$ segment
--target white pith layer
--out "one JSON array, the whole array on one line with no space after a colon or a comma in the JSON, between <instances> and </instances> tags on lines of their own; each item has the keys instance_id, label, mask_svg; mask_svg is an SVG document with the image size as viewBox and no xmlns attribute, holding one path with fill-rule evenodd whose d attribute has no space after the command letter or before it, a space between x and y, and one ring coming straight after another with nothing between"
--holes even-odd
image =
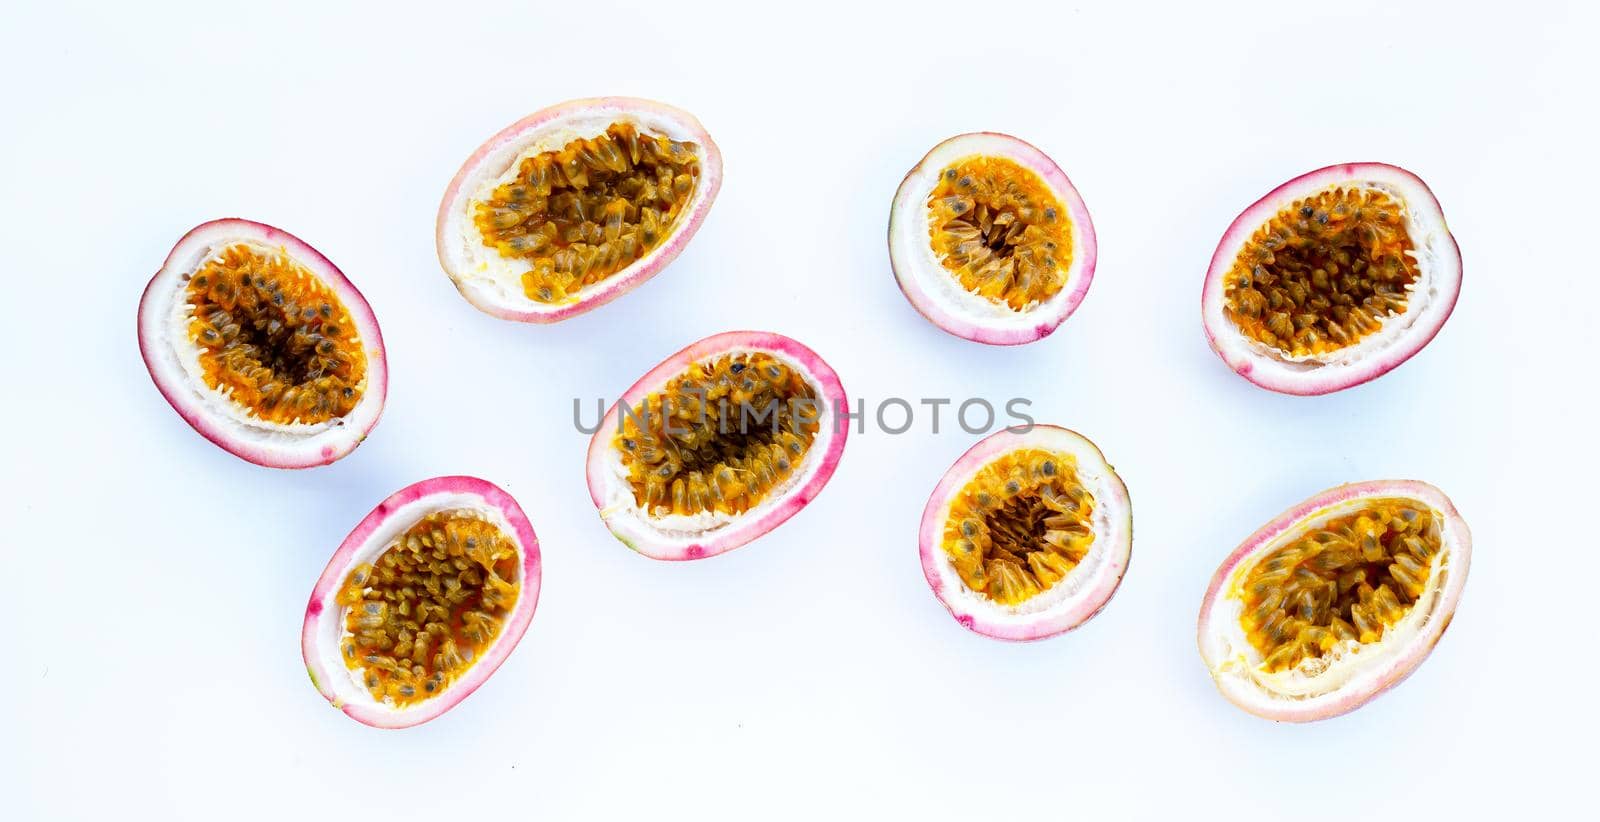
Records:
<instances>
[{"instance_id":1,"label":"white pith layer","mask_svg":"<svg viewBox=\"0 0 1600 822\"><path fill-rule=\"evenodd\" d=\"M496 526L510 540L517 544L519 584L522 565L521 556L526 547L517 542L516 531L498 508L484 505L482 498L470 493L439 493L420 498L390 512L385 520L350 557L346 565L338 571L338 584L331 588L316 623L316 646L321 670L332 673L326 686L335 693L334 705L338 707L352 703L363 703L398 717L430 710L433 702L449 691L449 682L444 690L412 705L401 707L386 699L381 701L374 698L362 682L363 669L347 667L342 654L345 641L353 636L346 628L346 617L350 608L338 604L337 597L351 571L362 563L371 564L401 536L423 518L432 514L457 511L467 512ZM502 630L468 666L456 674L458 681L490 655L505 635ZM521 588L519 598L510 611L520 607Z\"/></svg>"},{"instance_id":2,"label":"white pith layer","mask_svg":"<svg viewBox=\"0 0 1600 822\"><path fill-rule=\"evenodd\" d=\"M947 269L931 244L931 213L927 202L944 168L976 156L1010 158L1032 174L1031 158L1019 155L1017 141L991 134L970 134L947 141L930 152L916 172L904 181L894 203L896 212L891 239L894 259L908 263L902 273L953 317L988 329L1033 328L1041 317L1056 316L1074 291L1080 271L1085 243L1081 227L1063 193L1051 190L1071 224L1072 257L1062 289L1047 301L1031 303L1019 312L1003 301L983 297L966 290L953 272ZM1051 191L1047 182L1039 178L1040 185Z\"/></svg>"},{"instance_id":3,"label":"white pith layer","mask_svg":"<svg viewBox=\"0 0 1600 822\"><path fill-rule=\"evenodd\" d=\"M358 385L363 397L347 415L315 423L268 421L233 399L229 391L208 386L200 362L201 346L190 337L189 329L193 310L187 299L188 280L199 268L228 248L243 245L266 257L287 258L316 277L316 268L297 259L283 247L251 236L226 233L225 229L214 229L191 240L158 275L149 299L156 304L141 306L140 323L153 376L163 385L182 394L184 410L225 428L229 439L289 458L330 445L337 446L359 436L381 412L381 398L371 391L371 375L381 367L380 354L362 334L364 324L352 309L352 335L368 360L367 376ZM342 301L346 297L333 287L334 295Z\"/></svg>"},{"instance_id":4,"label":"white pith layer","mask_svg":"<svg viewBox=\"0 0 1600 822\"><path fill-rule=\"evenodd\" d=\"M1211 634L1203 639L1203 654L1220 686L1250 703L1265 704L1286 700L1313 703L1342 694L1352 688L1381 686L1380 679L1411 660L1414 665L1443 631L1441 611L1464 581L1453 566L1459 535L1458 524L1427 502L1397 494L1354 498L1327 507L1255 550L1250 558L1239 563L1225 579L1209 616ZM1399 622L1387 627L1379 640L1364 644L1356 640L1343 640L1319 658L1305 658L1293 667L1272 673L1264 669L1264 656L1250 643L1241 620L1244 606L1240 584L1260 561L1332 520L1358 513L1378 499L1406 499L1429 507L1442 529L1440 550L1433 558L1424 590Z\"/></svg>"},{"instance_id":5,"label":"white pith layer","mask_svg":"<svg viewBox=\"0 0 1600 822\"><path fill-rule=\"evenodd\" d=\"M1037 621L1040 616L1071 609L1082 597L1103 591L1106 584L1115 584L1131 540L1121 482L1092 444L1064 430L1040 427L1018 439L1013 446L970 469L955 480L951 498L944 501L932 532L940 543L933 549L947 604L955 613L984 614L987 622L1023 624ZM1020 603L1009 605L998 603L966 585L941 543L948 525L951 504L982 469L1011 452L1032 448L1072 457L1078 481L1096 501L1090 523L1095 537L1082 561L1048 589Z\"/></svg>"},{"instance_id":6,"label":"white pith layer","mask_svg":"<svg viewBox=\"0 0 1600 822\"><path fill-rule=\"evenodd\" d=\"M655 545L687 545L699 542L741 521L753 522L783 502L793 490L805 487L819 472L832 440L836 435L837 409L832 407L822 384L810 369L778 352L756 348L731 348L697 361L703 363L726 356L761 353L775 358L800 375L811 388L816 400L819 427L798 468L773 486L758 503L742 513L711 511L687 515L673 514L654 516L637 503L620 450L614 443L605 448L603 462L605 498L600 514L619 536L648 534ZM729 429L737 429L737 416L730 410ZM659 391L664 384L651 387L647 394ZM602 434L615 437L615 428ZM619 405L617 425L623 420Z\"/></svg>"},{"instance_id":7,"label":"white pith layer","mask_svg":"<svg viewBox=\"0 0 1600 822\"><path fill-rule=\"evenodd\" d=\"M1378 191L1388 195L1400 208L1405 229L1414 247L1411 253L1418 277L1407 292L1407 309L1401 314L1375 318L1381 326L1352 345L1322 354L1292 355L1248 336L1225 314L1226 283L1210 291L1207 303L1208 327L1227 331L1217 334L1214 341L1231 363L1244 358L1265 371L1281 374L1286 381L1349 369L1375 358L1420 328L1437 328L1440 313L1450 311L1460 272L1459 253L1429 192L1419 191L1415 181L1378 169L1367 175L1319 184L1310 184L1281 194L1273 212L1232 238L1222 257L1230 268L1264 221L1294 202L1336 189Z\"/></svg>"},{"instance_id":8,"label":"white pith layer","mask_svg":"<svg viewBox=\"0 0 1600 822\"><path fill-rule=\"evenodd\" d=\"M554 310L579 301L623 276L633 268L652 264L671 244L670 236L634 263L600 281L570 294L564 303L542 304L530 299L523 290L522 275L532 269L532 259L504 257L484 239L473 218L477 205L490 199L497 188L516 179L523 159L560 149L573 140L594 138L616 123L629 123L642 133L664 136L675 141L690 143L701 162L702 176L669 231L676 234L686 216L694 213L711 194L711 187L704 184L705 147L699 134L678 121L654 111L603 110L572 114L552 121L498 147L485 156L462 185L448 213L444 236L451 239L443 252L452 260L449 269L462 287L474 291L488 303L527 311Z\"/></svg>"}]
</instances>

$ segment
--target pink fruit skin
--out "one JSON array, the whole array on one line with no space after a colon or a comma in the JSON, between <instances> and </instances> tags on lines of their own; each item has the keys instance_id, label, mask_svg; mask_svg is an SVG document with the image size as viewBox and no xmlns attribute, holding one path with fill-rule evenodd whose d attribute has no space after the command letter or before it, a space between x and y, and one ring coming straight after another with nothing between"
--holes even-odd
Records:
<instances>
[{"instance_id":1,"label":"pink fruit skin","mask_svg":"<svg viewBox=\"0 0 1600 822\"><path fill-rule=\"evenodd\" d=\"M788 337L770 332L736 331L709 336L677 352L641 377L611 406L592 439L587 456L587 483L593 504L604 512L607 486L605 458L616 429L620 405L636 406L650 393L681 372L692 362L703 360L731 350L748 349L775 353L801 366L819 383L820 399L829 409L848 407L845 393L835 371L811 349ZM806 484L791 491L781 503L763 512L756 520L738 520L720 532L686 545L659 545L642 538L631 541L622 534L616 535L630 548L651 558L672 561L700 559L721 554L750 542L786 521L817 496L838 466L849 432L848 423L835 429L815 473ZM807 453L808 461L817 455Z\"/></svg>"},{"instance_id":2,"label":"pink fruit skin","mask_svg":"<svg viewBox=\"0 0 1600 822\"><path fill-rule=\"evenodd\" d=\"M138 338L142 358L157 388L172 408L192 427L209 441L251 463L273 468L294 469L329 464L352 452L380 418L387 391L386 351L377 320L364 296L329 259L305 242L283 230L262 223L236 218L224 218L201 224L181 237L142 294L139 309ZM367 396L376 396L378 411L349 442L328 445L312 453L294 454L229 438L227 427L205 414L201 405L180 386L168 385L159 375L154 360L158 340L149 336L163 328L160 318L145 315L161 311L163 274L171 274L173 269L213 238L251 239L286 249L291 257L309 269L334 290L360 329L362 339L369 351Z\"/></svg>"},{"instance_id":3,"label":"pink fruit skin","mask_svg":"<svg viewBox=\"0 0 1600 822\"><path fill-rule=\"evenodd\" d=\"M1242 562L1313 514L1331 505L1360 498L1396 497L1420 500L1435 508L1449 520L1458 535L1452 547L1452 569L1461 583L1444 590L1438 609L1444 624L1417 653L1397 657L1379 677L1375 686L1351 691L1333 702L1309 708L1295 700L1287 699L1265 711L1264 706L1235 699L1233 694L1224 691L1225 696L1248 712L1274 721L1305 722L1335 717L1356 709L1397 685L1412 673L1428 655L1448 627L1456 609L1471 559L1471 538L1463 520L1449 499L1437 488L1427 483L1407 480L1379 480L1341 485L1318 494L1288 509L1260 528L1236 548L1216 571L1206 592L1197 625L1197 640L1203 648L1207 637L1214 633L1214 610L1230 577Z\"/></svg>"},{"instance_id":4,"label":"pink fruit skin","mask_svg":"<svg viewBox=\"0 0 1600 822\"><path fill-rule=\"evenodd\" d=\"M942 550L938 523L944 511L974 471L1010 451L1027 446L1026 442L1003 430L984 438L967 451L942 477L926 505L919 528L919 556L926 580L938 599L961 625L981 635L1009 641L1032 641L1052 637L1074 629L1095 616L1106 606L1119 587L1131 559L1131 549L1119 558L1107 558L1116 564L1113 576L1100 590L1091 592L1072 608L1031 623L1015 624L996 621L980 613L969 613L959 610L945 589L945 583L940 574L938 552ZM1111 495L1107 503L1116 505L1126 513L1126 527L1132 539L1131 505L1125 483L1112 471ZM1055 426L1035 425L1035 429L1059 429L1084 439L1075 432Z\"/></svg>"},{"instance_id":5,"label":"pink fruit skin","mask_svg":"<svg viewBox=\"0 0 1600 822\"><path fill-rule=\"evenodd\" d=\"M602 97L573 100L543 109L521 119L494 135L467 159L446 189L436 221L436 241L441 265L456 283L456 275L446 258L447 222L464 184L488 155L525 134L560 119L579 113L614 111L618 114L647 112L678 122L694 135L692 140L702 148L700 185L707 188L707 194L690 213L683 215L669 240L634 265L600 283L580 301L546 311L519 310L479 300L477 295L457 283L458 291L480 310L502 319L535 323L552 323L581 314L617 299L657 274L677 257L699 229L716 198L722 182L722 160L719 148L695 118L681 110L655 101L625 97Z\"/></svg>"},{"instance_id":6,"label":"pink fruit skin","mask_svg":"<svg viewBox=\"0 0 1600 822\"><path fill-rule=\"evenodd\" d=\"M377 728L402 728L424 723L447 711L480 687L497 669L524 635L536 609L542 578L541 552L534 530L517 502L502 489L484 480L468 476L445 476L417 482L391 495L368 514L343 541L330 560L311 593L303 624L302 639L303 657L314 684L327 700L356 721ZM335 677L348 676L345 670L326 671L321 664L316 629L324 609L338 610L337 594L351 568L353 557L394 510L435 494L467 494L477 497L484 507L497 509L511 526L522 553L522 588L515 608L499 636L483 657L442 693L402 716L379 708L372 702L341 701L330 685Z\"/></svg>"},{"instance_id":7,"label":"pink fruit skin","mask_svg":"<svg viewBox=\"0 0 1600 822\"><path fill-rule=\"evenodd\" d=\"M1094 276L1097 260L1097 241L1092 219L1078 191L1058 165L1039 149L1019 138L996 132L979 132L983 136L1013 142L1013 153L1005 155L1039 174L1051 190L1062 197L1074 223L1080 230L1081 247L1074 250L1074 284L1060 309L1048 316L1040 315L1038 323L1022 328L992 328L958 317L947 311L934 297L916 286L910 275L900 270L902 266L915 264L910 261L897 261L893 252L893 238L896 220L901 219L897 208L891 215L889 233L891 250L890 261L899 288L916 310L937 327L957 337L990 345L1018 345L1033 342L1051 334L1075 311L1086 295ZM929 171L925 167L938 145L905 176L906 180Z\"/></svg>"},{"instance_id":8,"label":"pink fruit skin","mask_svg":"<svg viewBox=\"0 0 1600 822\"><path fill-rule=\"evenodd\" d=\"M1233 221L1221 239L1210 263L1202 294L1202 313L1207 343L1236 373L1262 388L1281 393L1303 396L1323 395L1362 384L1382 376L1411 357L1432 341L1452 312L1459 296L1462 273L1459 246L1452 235L1447 235L1453 254L1454 270L1441 272L1448 285L1440 297L1448 302L1446 308L1424 327L1420 328L1350 373L1322 380L1288 381L1277 376L1260 374L1251 358L1230 356L1218 343L1219 334L1239 335L1231 326L1215 328L1204 308L1214 301L1221 300L1225 276L1233 263L1233 256L1227 252L1294 199L1289 192L1308 187L1318 188L1345 180L1357 180L1378 173L1403 180L1408 184L1408 207L1428 210L1437 215L1440 227L1445 225L1440 205L1428 186L1416 175L1405 169L1386 163L1362 162L1332 165L1301 175L1282 184L1255 202Z\"/></svg>"}]
</instances>

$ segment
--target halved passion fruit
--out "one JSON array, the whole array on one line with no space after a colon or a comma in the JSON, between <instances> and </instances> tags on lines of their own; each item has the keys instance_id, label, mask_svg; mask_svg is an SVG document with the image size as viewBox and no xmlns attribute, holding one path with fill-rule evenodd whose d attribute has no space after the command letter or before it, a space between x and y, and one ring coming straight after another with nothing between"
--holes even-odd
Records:
<instances>
[{"instance_id":1,"label":"halved passion fruit","mask_svg":"<svg viewBox=\"0 0 1600 822\"><path fill-rule=\"evenodd\" d=\"M1097 614L1114 594L1126 571L1131 554L1132 514L1126 487L1095 445L1075 432L1055 426L1036 425L1026 432L1002 430L977 443L948 470L930 497L922 517L919 538L921 562L928 584L959 623L980 634L1006 640L1035 640L1069 631Z\"/></svg>"},{"instance_id":2,"label":"halved passion fruit","mask_svg":"<svg viewBox=\"0 0 1600 822\"><path fill-rule=\"evenodd\" d=\"M634 98L611 97L570 101L536 112L496 134L467 160L446 190L437 219L437 252L443 268L470 303L491 315L524 322L552 323L604 305L652 277L678 255L702 223L721 185L722 163L718 148L694 116L668 105Z\"/></svg>"},{"instance_id":3,"label":"halved passion fruit","mask_svg":"<svg viewBox=\"0 0 1600 822\"><path fill-rule=\"evenodd\" d=\"M363 296L327 258L293 235L264 224L238 219L222 219L200 225L182 237L144 291L138 311L138 338L143 359L158 389L183 419L208 439L241 458L269 467L300 468L330 463L351 452L365 437L381 415L387 387L385 353L378 323Z\"/></svg>"},{"instance_id":4,"label":"halved passion fruit","mask_svg":"<svg viewBox=\"0 0 1600 822\"><path fill-rule=\"evenodd\" d=\"M958 135L937 145L906 176L894 197L889 226L890 261L900 288L916 310L940 328L959 337L989 344L1010 345L1031 342L1052 333L1082 302L1094 274L1097 250L1093 225L1081 197L1061 169L1036 147L1014 137L991 132Z\"/></svg>"},{"instance_id":5,"label":"halved passion fruit","mask_svg":"<svg viewBox=\"0 0 1600 822\"><path fill-rule=\"evenodd\" d=\"M1405 361L1432 340L1452 311L1460 290L1463 263L1437 200L1422 180L1404 169L1381 163L1353 163L1319 169L1282 184L1243 212L1226 231L1211 261L1202 296L1202 313L1208 341L1230 368L1261 387L1288 394L1312 395L1329 393L1374 379Z\"/></svg>"},{"instance_id":6,"label":"halved passion fruit","mask_svg":"<svg viewBox=\"0 0 1600 822\"><path fill-rule=\"evenodd\" d=\"M541 582L541 553L532 526L514 499L496 486L477 478L457 476L426 480L404 488L381 503L358 524L335 553L312 591L304 622L301 651L314 685L334 706L361 723L382 728L410 727L438 716L472 693L498 668L525 632L535 610Z\"/></svg>"},{"instance_id":7,"label":"halved passion fruit","mask_svg":"<svg viewBox=\"0 0 1600 822\"><path fill-rule=\"evenodd\" d=\"M714 556L750 542L793 516L821 491L836 467L848 435L847 400L835 372L809 348L783 335L759 332L728 332L703 339L670 357L636 382L607 412L589 446L587 472L590 494L609 530L630 548L655 559L684 560Z\"/></svg>"},{"instance_id":8,"label":"halved passion fruit","mask_svg":"<svg viewBox=\"0 0 1600 822\"><path fill-rule=\"evenodd\" d=\"M1202 604L1198 628L1199 651L1223 695L1248 712L1277 721L1309 721L1335 716L1355 709L1404 679L1426 658L1451 621L1469 570L1471 545L1468 528L1447 497L1434 486L1414 481L1376 481L1335 487L1294 506L1251 535L1216 571Z\"/></svg>"}]
</instances>

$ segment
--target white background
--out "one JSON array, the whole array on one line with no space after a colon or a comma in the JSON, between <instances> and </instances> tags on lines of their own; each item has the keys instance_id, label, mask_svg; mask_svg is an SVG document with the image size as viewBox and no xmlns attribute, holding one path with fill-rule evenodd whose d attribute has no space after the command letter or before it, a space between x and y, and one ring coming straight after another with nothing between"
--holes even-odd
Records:
<instances>
[{"instance_id":1,"label":"white background","mask_svg":"<svg viewBox=\"0 0 1600 822\"><path fill-rule=\"evenodd\" d=\"M5 252L0 691L0 817L34 818L508 818L1023 817L1220 816L1574 812L1592 799L1596 547L1593 335L1596 322L1595 15L1577 4L1262 3L1226 10L1207 3L869 6L650 3L631 8L586 0L565 5L427 4L332 10L328 2L172 7L7 4L0 33L0 216ZM852 397L1032 397L1037 416L1095 439L1132 489L1136 536L1130 576L1105 612L1074 634L1030 645L1005 645L963 631L929 593L916 559L917 518L940 473L976 439L959 431L853 435L830 487L793 521L742 550L709 561L665 565L630 553L604 530L583 488L585 437L571 429L571 397L612 397L664 356L707 334L747 326L792 334L832 361ZM1194 648L1194 619L1211 571L1242 537L1286 506L1335 483L1392 476L1430 480L1451 495L1475 533L1474 567L1452 630L1411 681L1353 715L1310 726L1276 726L1241 713L1216 694ZM726 185L704 228L675 265L622 301L554 327L521 326L481 315L458 296L435 262L432 219L445 184L478 142L525 113L568 98L605 94L652 96L696 112L725 152ZM176 417L150 384L135 347L134 310L143 285L184 230L223 215L283 226L325 252L365 291L386 333L393 379L385 418L355 454L331 467L291 473L253 467L205 442ZM1201 279L1219 234L1241 208L1290 175L1345 160L1389 160L1431 183L1465 254L1465 285L1456 313L1429 348L1378 382L1317 400L1276 396L1233 376L1204 345L1197 308ZM475 473L511 490L532 518L545 550L545 589L529 634L487 686L438 721L406 732L372 731L331 709L307 682L297 638L307 594L337 543L377 501L408 482L443 473ZM888 203L903 173L942 137L984 128L1034 141L1068 171L1094 214L1102 256L1088 300L1053 337L1018 349L989 348L944 335L911 310L894 285L884 249Z\"/></svg>"}]
</instances>

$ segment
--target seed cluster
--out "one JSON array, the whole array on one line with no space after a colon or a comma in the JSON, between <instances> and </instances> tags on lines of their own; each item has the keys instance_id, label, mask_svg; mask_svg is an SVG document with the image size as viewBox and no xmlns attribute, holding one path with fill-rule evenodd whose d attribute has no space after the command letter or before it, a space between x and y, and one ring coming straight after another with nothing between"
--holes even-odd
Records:
<instances>
[{"instance_id":1,"label":"seed cluster","mask_svg":"<svg viewBox=\"0 0 1600 822\"><path fill-rule=\"evenodd\" d=\"M544 304L569 301L572 293L620 271L665 241L693 194L701 174L695 144L639 132L632 124L618 122L596 137L569 141L564 147L523 159L515 179L497 187L489 200L477 203L473 219L485 243L505 257L530 260L532 268L521 277L527 297Z\"/></svg>"},{"instance_id":2,"label":"seed cluster","mask_svg":"<svg viewBox=\"0 0 1600 822\"><path fill-rule=\"evenodd\" d=\"M1367 188L1337 187L1290 204L1257 229L1236 258L1225 280L1225 314L1248 336L1292 356L1319 355L1346 348L1379 329L1384 318L1402 314L1418 276L1411 239L1405 227L1402 205L1385 192Z\"/></svg>"},{"instance_id":3,"label":"seed cluster","mask_svg":"<svg viewBox=\"0 0 1600 822\"><path fill-rule=\"evenodd\" d=\"M419 702L442 692L477 659L499 633L520 592L519 555L515 545L497 526L468 511L430 513L385 549L373 564L360 564L348 575L338 601L347 608L342 653L348 667L357 672L374 698L401 706Z\"/></svg>"},{"instance_id":4,"label":"seed cluster","mask_svg":"<svg viewBox=\"0 0 1600 822\"><path fill-rule=\"evenodd\" d=\"M360 402L368 362L354 324L336 293L303 266L282 253L270 253L243 243L229 246L204 262L189 278L184 294L190 319L187 333L199 349L199 361L205 382L260 419L278 423L318 423L346 415Z\"/></svg>"},{"instance_id":5,"label":"seed cluster","mask_svg":"<svg viewBox=\"0 0 1600 822\"><path fill-rule=\"evenodd\" d=\"M1359 512L1336 519L1268 555L1250 570L1241 585L1244 604L1241 620L1251 644L1263 655L1267 671L1285 670L1307 659L1318 659L1346 639L1365 644L1378 641L1386 629L1403 618L1425 590L1442 543L1440 519L1433 511L1406 499L1376 500Z\"/></svg>"},{"instance_id":6,"label":"seed cluster","mask_svg":"<svg viewBox=\"0 0 1600 822\"><path fill-rule=\"evenodd\" d=\"M978 156L964 159L944 169L928 201L931 245L936 255L966 290L1019 311L1055 296L1064 287L1072 256L1071 227L1065 209L1037 174L1006 158Z\"/></svg>"},{"instance_id":7,"label":"seed cluster","mask_svg":"<svg viewBox=\"0 0 1600 822\"><path fill-rule=\"evenodd\" d=\"M1091 522L1095 504L1094 496L1079 483L1074 457L1037 449L1027 449L1008 453L981 469L952 501L942 545L965 585L1002 605L1015 605L1047 590L1073 570L1089 551L1095 538Z\"/></svg>"},{"instance_id":8,"label":"seed cluster","mask_svg":"<svg viewBox=\"0 0 1600 822\"><path fill-rule=\"evenodd\" d=\"M740 352L695 363L621 417L621 429L612 441L626 467L636 503L652 514L741 513L759 503L767 492L800 466L814 440L821 409L814 390L802 375L781 359L765 352Z\"/></svg>"}]
</instances>

